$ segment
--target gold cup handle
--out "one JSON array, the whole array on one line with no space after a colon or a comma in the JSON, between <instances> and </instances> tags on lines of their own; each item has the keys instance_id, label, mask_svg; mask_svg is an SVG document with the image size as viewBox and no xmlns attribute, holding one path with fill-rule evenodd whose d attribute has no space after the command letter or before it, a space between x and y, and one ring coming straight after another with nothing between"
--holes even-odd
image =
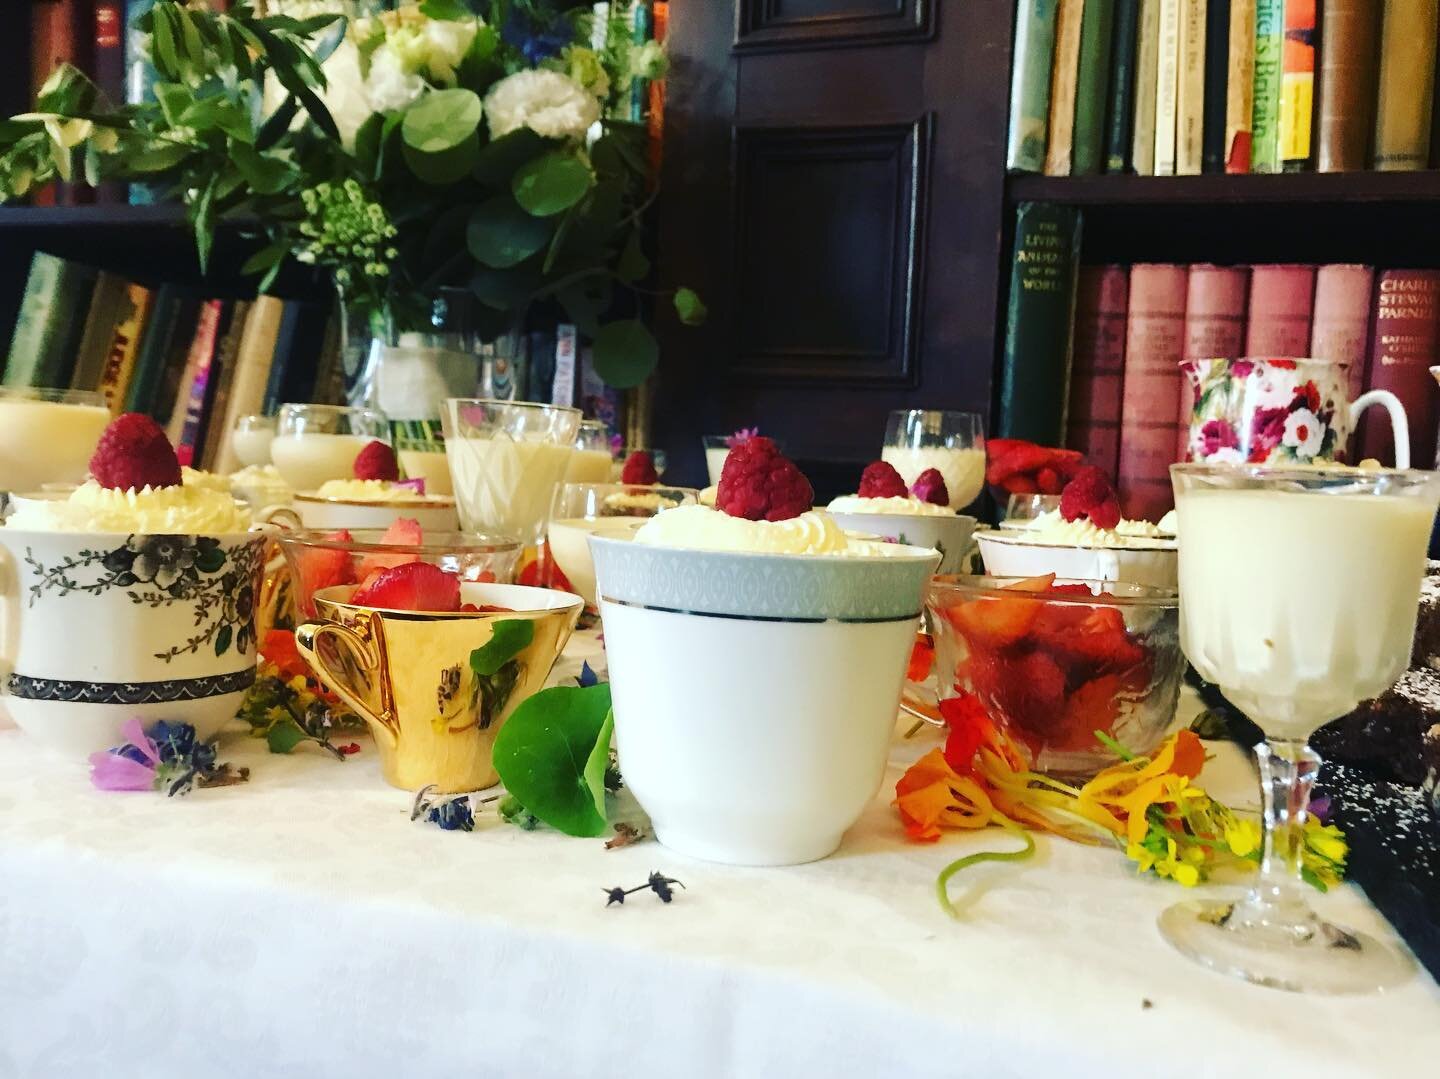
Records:
<instances>
[{"instance_id":1,"label":"gold cup handle","mask_svg":"<svg viewBox=\"0 0 1440 1079\"><path fill-rule=\"evenodd\" d=\"M311 667L336 694L372 727L376 737L385 741L392 749L397 747L400 732L389 679L382 652L376 640L372 621L361 621L359 630L335 623L305 623L296 629L296 646ZM344 679L344 675L329 664L319 651L320 642L328 636L343 642L351 652L374 677L379 696L378 711L365 701Z\"/></svg>"}]
</instances>

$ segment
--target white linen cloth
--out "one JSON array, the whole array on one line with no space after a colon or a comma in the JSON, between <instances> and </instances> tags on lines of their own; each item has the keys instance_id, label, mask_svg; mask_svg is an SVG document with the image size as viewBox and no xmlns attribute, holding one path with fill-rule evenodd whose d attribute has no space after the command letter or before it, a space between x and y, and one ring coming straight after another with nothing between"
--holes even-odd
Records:
<instances>
[{"instance_id":1,"label":"white linen cloth","mask_svg":"<svg viewBox=\"0 0 1440 1079\"><path fill-rule=\"evenodd\" d=\"M85 763L48 755L11 730L0 732L0 1077L355 1076L907 1076L1394 1076L1423 1073L1440 1055L1440 990L1425 973L1386 997L1308 998L1255 987L1208 972L1173 953L1154 929L1159 910L1190 893L1171 883L1137 878L1120 853L1042 837L1036 859L963 872L951 891L968 896L963 921L950 921L937 906L932 881L942 865L968 851L1014 845L997 829L922 846L906 842L889 802L898 773L935 740L898 741L885 787L836 855L806 867L743 870L690 860L649 841L616 851L549 831L525 832L486 815L468 835L408 821L411 795L384 785L372 745L343 764L309 751L278 757L243 735L226 738L220 757L253 769L250 784L177 797L91 790ZM1373 933L1389 930L1356 888L1318 898L1327 916ZM642 884L653 869L684 881L671 905L644 891L607 909L604 888ZM1241 755L1224 749L1228 775L1207 775L1216 793L1252 803ZM561 674L571 676L595 644L579 638Z\"/></svg>"}]
</instances>

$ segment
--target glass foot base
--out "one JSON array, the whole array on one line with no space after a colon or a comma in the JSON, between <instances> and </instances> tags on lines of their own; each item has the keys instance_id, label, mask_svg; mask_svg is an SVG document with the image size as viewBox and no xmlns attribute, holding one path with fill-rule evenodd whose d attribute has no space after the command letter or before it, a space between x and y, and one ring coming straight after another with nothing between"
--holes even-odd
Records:
<instances>
[{"instance_id":1,"label":"glass foot base","mask_svg":"<svg viewBox=\"0 0 1440 1079\"><path fill-rule=\"evenodd\" d=\"M1311 916L1300 929L1282 928L1242 916L1245 903L1188 901L1168 908L1159 918L1158 926L1165 939L1184 955L1214 970L1264 986L1292 991L1322 994L1349 994L1374 992L1397 986L1413 976L1414 964L1405 953L1370 936L1343 929Z\"/></svg>"}]
</instances>

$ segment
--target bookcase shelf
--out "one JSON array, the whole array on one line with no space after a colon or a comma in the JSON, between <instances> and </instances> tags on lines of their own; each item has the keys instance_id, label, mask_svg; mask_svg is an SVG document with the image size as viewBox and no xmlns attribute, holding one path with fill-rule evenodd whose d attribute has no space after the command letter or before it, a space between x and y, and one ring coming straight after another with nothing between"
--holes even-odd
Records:
<instances>
[{"instance_id":1,"label":"bookcase shelf","mask_svg":"<svg viewBox=\"0 0 1440 1079\"><path fill-rule=\"evenodd\" d=\"M1165 177L1126 175L1075 176L1057 177L1015 173L1006 178L1006 196L1008 202L1044 201L1083 206L1182 206L1199 203L1209 207L1232 205L1357 203L1440 204L1440 170L1409 172L1294 173Z\"/></svg>"}]
</instances>

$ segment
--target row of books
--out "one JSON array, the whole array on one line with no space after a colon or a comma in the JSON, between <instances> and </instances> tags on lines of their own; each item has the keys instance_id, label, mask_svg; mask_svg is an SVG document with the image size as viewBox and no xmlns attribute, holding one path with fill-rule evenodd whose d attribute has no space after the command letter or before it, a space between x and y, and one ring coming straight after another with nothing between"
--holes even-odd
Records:
<instances>
[{"instance_id":1,"label":"row of books","mask_svg":"<svg viewBox=\"0 0 1440 1079\"><path fill-rule=\"evenodd\" d=\"M1389 390L1399 398L1408 414L1412 460L1417 467L1431 467L1436 444L1436 386L1427 368L1440 362L1440 269L1377 269L1361 265L1215 265L1136 264L1080 267L1076 293L1066 441L1116 477L1128 514L1152 517L1170 507L1169 464L1186 458L1193 394L1178 365L1184 360L1243 357L1309 357L1347 364L1350 401L1369 389ZM1358 438L1357 455L1393 462L1389 424L1366 422Z\"/></svg>"},{"instance_id":2,"label":"row of books","mask_svg":"<svg viewBox=\"0 0 1440 1079\"><path fill-rule=\"evenodd\" d=\"M286 401L341 401L344 390L338 327L329 304L261 296L253 300L209 297L183 286L164 284L154 288L47 253L34 255L1 381L7 387L60 387L101 392L112 412L137 411L149 414L166 427L183 463L229 471L237 465L226 445L236 417L271 412Z\"/></svg>"},{"instance_id":3,"label":"row of books","mask_svg":"<svg viewBox=\"0 0 1440 1079\"><path fill-rule=\"evenodd\" d=\"M1115 173L1174 175L1292 171L1415 170L1429 168L1440 141L1434 134L1437 38L1440 34L1440 0L1202 0L1017 0L1007 168L1056 175Z\"/></svg>"}]
</instances>

